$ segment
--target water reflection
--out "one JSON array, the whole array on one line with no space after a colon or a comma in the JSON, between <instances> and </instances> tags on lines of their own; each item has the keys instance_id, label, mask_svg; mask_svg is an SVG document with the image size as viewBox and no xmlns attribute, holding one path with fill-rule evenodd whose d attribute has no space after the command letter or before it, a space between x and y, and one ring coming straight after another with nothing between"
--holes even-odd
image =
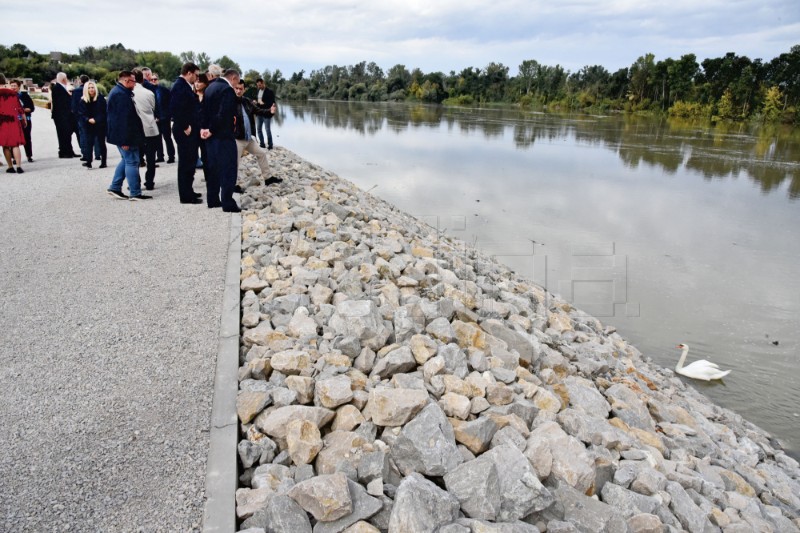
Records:
<instances>
[{"instance_id":1,"label":"water reflection","mask_svg":"<svg viewBox=\"0 0 800 533\"><path fill-rule=\"evenodd\" d=\"M515 148L522 150L530 149L537 142L569 138L580 144L601 146L617 154L626 167L635 169L642 165L655 166L671 176L681 171L689 171L708 180L750 178L766 195L787 183L787 195L793 200L800 198L800 131L780 126L757 126L721 123L709 128L678 119L653 119L627 116L609 117L574 116L555 116L504 108L481 110L414 104L368 104L356 102L310 101L304 104L283 106L276 120L278 126L289 114L292 119L327 128L351 130L365 136L372 136L384 129L398 133L420 128L435 130L443 128L450 132L472 133L479 132L487 140L502 139L509 129Z\"/></svg>"}]
</instances>

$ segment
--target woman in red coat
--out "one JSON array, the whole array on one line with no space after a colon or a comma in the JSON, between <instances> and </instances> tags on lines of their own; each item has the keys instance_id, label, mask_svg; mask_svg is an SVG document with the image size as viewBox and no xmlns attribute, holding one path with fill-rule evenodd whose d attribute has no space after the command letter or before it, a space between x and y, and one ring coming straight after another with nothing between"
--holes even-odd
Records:
<instances>
[{"instance_id":1,"label":"woman in red coat","mask_svg":"<svg viewBox=\"0 0 800 533\"><path fill-rule=\"evenodd\" d=\"M27 123L18 93L12 89L7 87L5 77L0 73L0 144L3 148L3 152L8 166L7 173L24 173L21 165L21 155L19 147L25 144L24 129ZM12 154L18 165L16 170L12 163Z\"/></svg>"}]
</instances>

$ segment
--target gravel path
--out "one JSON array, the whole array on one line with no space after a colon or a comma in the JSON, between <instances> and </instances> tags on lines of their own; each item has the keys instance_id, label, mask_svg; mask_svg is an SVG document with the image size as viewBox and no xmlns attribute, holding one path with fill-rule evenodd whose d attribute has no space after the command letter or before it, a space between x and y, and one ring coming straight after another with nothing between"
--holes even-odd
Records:
<instances>
[{"instance_id":1,"label":"gravel path","mask_svg":"<svg viewBox=\"0 0 800 533\"><path fill-rule=\"evenodd\" d=\"M109 145L109 169L86 170L76 160L57 160L56 134L47 110L34 115L33 135L36 163L25 165L25 175L0 174L0 354L0 531L188 531L201 527L209 423L229 232L230 216L216 209L178 204L176 165L160 164L153 200L142 202L115 201L104 193L119 157L116 147ZM202 172L198 172L195 189L203 193Z\"/></svg>"}]
</instances>

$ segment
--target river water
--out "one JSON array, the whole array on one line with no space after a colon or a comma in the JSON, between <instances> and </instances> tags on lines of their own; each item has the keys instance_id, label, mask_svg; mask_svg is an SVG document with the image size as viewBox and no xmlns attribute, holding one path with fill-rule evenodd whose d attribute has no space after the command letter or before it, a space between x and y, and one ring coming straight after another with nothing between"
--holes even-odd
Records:
<instances>
[{"instance_id":1,"label":"river water","mask_svg":"<svg viewBox=\"0 0 800 533\"><path fill-rule=\"evenodd\" d=\"M283 104L272 125L276 143L289 149L488 254L611 325L655 362L672 369L681 353L675 346L683 342L692 347L687 362L704 357L733 372L721 382L708 383L682 378L721 405L739 413L779 438L794 457L800 456L800 146L800 131L721 124L714 127L639 117L569 115L560 116L507 109L442 108L438 106L311 101Z\"/></svg>"}]
</instances>

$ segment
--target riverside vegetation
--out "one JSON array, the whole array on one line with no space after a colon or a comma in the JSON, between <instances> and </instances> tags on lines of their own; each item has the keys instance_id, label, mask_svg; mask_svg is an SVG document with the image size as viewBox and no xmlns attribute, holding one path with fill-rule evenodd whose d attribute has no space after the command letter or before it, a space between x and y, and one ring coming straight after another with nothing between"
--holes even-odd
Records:
<instances>
[{"instance_id":1,"label":"riverside vegetation","mask_svg":"<svg viewBox=\"0 0 800 533\"><path fill-rule=\"evenodd\" d=\"M420 69L398 64L385 71L374 62L363 61L351 66L330 65L314 70L307 77L303 69L287 78L279 70L249 71L244 73L245 80L252 85L262 76L283 100L314 98L359 101L414 101L463 105L501 103L566 111L662 111L678 117L700 119L745 120L797 124L800 101L800 44L770 60L753 59L731 52L722 57L698 60L694 54L660 60L650 53L642 55L630 66L611 72L601 65L587 65L575 72L529 59L520 62L517 76L509 76L509 66L493 62L483 68L469 67L459 71L423 73ZM72 78L84 73L99 81L104 92L114 86L117 70L146 64L168 81L176 78L184 61L195 62L204 70L212 60L206 53L189 51L177 56L169 52L132 51L119 44L102 47L87 46L75 54L61 54L58 60L29 50L23 43L8 47L0 45L0 71L8 77L30 77L37 84L51 81L61 69ZM241 69L230 57L223 56L214 61L223 67Z\"/></svg>"},{"instance_id":2,"label":"riverside vegetation","mask_svg":"<svg viewBox=\"0 0 800 533\"><path fill-rule=\"evenodd\" d=\"M279 187L262 187L254 160L244 160L240 176L242 195L241 348L237 412L242 430L238 450L241 468L235 508L243 532L442 532L703 532L800 531L800 467L769 434L730 411L712 404L668 369L658 367L615 331L501 265L281 147L271 152L271 163L285 180Z\"/></svg>"}]
</instances>

